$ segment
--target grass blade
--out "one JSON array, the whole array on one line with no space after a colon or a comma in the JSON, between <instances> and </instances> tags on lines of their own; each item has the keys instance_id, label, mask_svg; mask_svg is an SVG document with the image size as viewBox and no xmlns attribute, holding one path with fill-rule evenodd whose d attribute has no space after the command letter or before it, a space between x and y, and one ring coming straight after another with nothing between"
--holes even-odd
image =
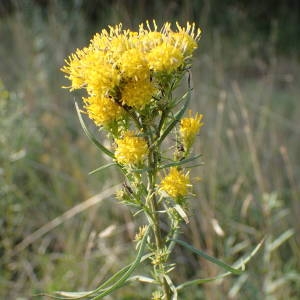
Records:
<instances>
[{"instance_id":1,"label":"grass blade","mask_svg":"<svg viewBox=\"0 0 300 300\"><path fill-rule=\"evenodd\" d=\"M275 250L279 247L291 237L295 234L295 230L293 229L289 229L282 234L275 240L270 244L269 244L267 249L271 252Z\"/></svg>"}]
</instances>

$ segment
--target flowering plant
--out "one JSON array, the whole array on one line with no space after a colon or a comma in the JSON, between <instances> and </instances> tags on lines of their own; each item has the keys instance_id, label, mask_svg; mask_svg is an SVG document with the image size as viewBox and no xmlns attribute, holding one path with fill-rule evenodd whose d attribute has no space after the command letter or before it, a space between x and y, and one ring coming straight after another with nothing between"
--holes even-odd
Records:
<instances>
[{"instance_id":1,"label":"flowering plant","mask_svg":"<svg viewBox=\"0 0 300 300\"><path fill-rule=\"evenodd\" d=\"M176 267L175 263L170 262L170 255L177 243L199 255L224 268L231 273L239 274L241 270L233 268L178 239L178 233L183 222L188 223L188 200L192 195L192 180L186 166L187 163L199 158L199 155L193 156L193 143L203 124L203 115L189 111L188 116L184 117L191 95L190 73L192 56L197 46L201 31L193 24L188 23L183 27L176 23L176 30L173 30L170 23L165 23L159 31L155 21L151 23L141 24L137 32L123 29L121 24L98 33L93 37L88 47L78 50L67 59L62 71L66 73L71 82L70 90L85 89L88 95L83 98L83 109L81 110L76 106L81 123L86 133L102 152L110 156L113 162L94 171L96 172L112 165L118 166L124 175L125 183L122 190L117 193L117 198L134 209L136 213L144 214L145 225L140 227L136 235L137 253L135 260L110 278L93 291L81 293L59 292L59 295L71 299L87 298L100 299L116 290L132 279L131 275L139 264L150 261L153 267L152 277L140 276L133 277L152 284L156 287L151 299L177 299L178 292L185 287L203 282L203 279L190 281L176 286L172 279L171 273ZM83 121L82 113L86 114L99 128L105 132L112 145L110 148L104 146L88 131ZM187 92L181 97L174 96L174 91L185 76L187 80ZM161 227L162 220L168 226L167 230ZM174 139L167 139L170 135Z\"/></svg>"}]
</instances>

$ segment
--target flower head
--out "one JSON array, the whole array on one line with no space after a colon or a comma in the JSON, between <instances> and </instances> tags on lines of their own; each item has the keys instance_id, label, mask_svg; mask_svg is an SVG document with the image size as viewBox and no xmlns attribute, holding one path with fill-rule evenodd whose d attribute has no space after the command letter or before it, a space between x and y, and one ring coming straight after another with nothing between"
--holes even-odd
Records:
<instances>
[{"instance_id":1,"label":"flower head","mask_svg":"<svg viewBox=\"0 0 300 300\"><path fill-rule=\"evenodd\" d=\"M88 54L82 63L84 64L85 75L86 87L87 90L90 95L98 95L102 94L107 95L113 88L119 84L121 78L119 73L115 66L109 62L108 56L104 52L100 51L94 51Z\"/></svg>"},{"instance_id":2,"label":"flower head","mask_svg":"<svg viewBox=\"0 0 300 300\"><path fill-rule=\"evenodd\" d=\"M117 162L121 164L128 165L136 165L142 163L142 162L145 158L148 152L148 146L146 141L144 138L136 136L135 132L130 131L126 131L122 138L116 139L117 149L116 147L115 155Z\"/></svg>"},{"instance_id":3,"label":"flower head","mask_svg":"<svg viewBox=\"0 0 300 300\"><path fill-rule=\"evenodd\" d=\"M152 101L159 101L154 97L165 85L160 82L163 78L181 74L188 63L193 52L197 47L197 42L200 36L200 29L196 30L195 25L187 23L185 27L176 24L176 30L172 29L171 23L166 23L159 29L154 20L153 23L140 24L138 31L124 30L121 24L109 27L94 35L88 46L82 49L77 49L74 54L71 54L62 70L71 82L70 90L85 89L90 98L84 99L88 115L97 125L105 123L110 119L114 119L114 114L121 116L115 106L108 102L108 98L112 97L120 103L137 110L142 109ZM99 103L105 101L109 104L107 110L99 107ZM108 115L104 117L106 110Z\"/></svg>"},{"instance_id":4,"label":"flower head","mask_svg":"<svg viewBox=\"0 0 300 300\"><path fill-rule=\"evenodd\" d=\"M146 52L159 45L162 44L164 37L163 33L156 31L149 31L151 32L145 31L141 34L140 38L140 42L141 46Z\"/></svg>"},{"instance_id":5,"label":"flower head","mask_svg":"<svg viewBox=\"0 0 300 300\"><path fill-rule=\"evenodd\" d=\"M152 98L156 91L156 89L149 79L145 79L147 80L132 80L125 84L123 88L121 93L122 95L122 103L135 108L140 109L144 107L145 105L149 104Z\"/></svg>"},{"instance_id":6,"label":"flower head","mask_svg":"<svg viewBox=\"0 0 300 300\"><path fill-rule=\"evenodd\" d=\"M103 126L108 125L112 122L117 120L123 117L126 111L117 104L110 98L109 98L102 95L100 96L92 96L87 98L83 98L85 103L85 108L89 117L94 121L96 125L100 126L105 125Z\"/></svg>"},{"instance_id":7,"label":"flower head","mask_svg":"<svg viewBox=\"0 0 300 300\"><path fill-rule=\"evenodd\" d=\"M167 43L163 43L151 49L147 56L148 63L151 69L156 72L165 72L170 73L174 71L176 71L177 68L182 65L184 61L184 57L182 52L179 49L172 45Z\"/></svg>"},{"instance_id":8,"label":"flower head","mask_svg":"<svg viewBox=\"0 0 300 300\"><path fill-rule=\"evenodd\" d=\"M187 23L186 28L185 27L181 27L177 22L176 24L178 31L176 32L170 32L169 36L173 45L183 51L184 56L188 56L192 55L192 54L197 47L197 42L199 39L201 34L201 30L198 28L195 33L195 23L189 24L191 23Z\"/></svg>"},{"instance_id":9,"label":"flower head","mask_svg":"<svg viewBox=\"0 0 300 300\"><path fill-rule=\"evenodd\" d=\"M160 184L160 189L170 195L171 197L176 198L185 196L188 194L188 190L191 185L189 175L189 173L185 173L181 171L180 171L175 167L171 167L170 170L169 174L163 178Z\"/></svg>"},{"instance_id":10,"label":"flower head","mask_svg":"<svg viewBox=\"0 0 300 300\"><path fill-rule=\"evenodd\" d=\"M202 121L204 115L196 113L197 114L193 117L192 118L192 113L190 109L189 113L189 117L181 119L180 123L180 127L179 130L182 142L185 149L185 151L189 151L190 148L194 142L195 138L198 133L200 129L204 124Z\"/></svg>"},{"instance_id":11,"label":"flower head","mask_svg":"<svg viewBox=\"0 0 300 300\"><path fill-rule=\"evenodd\" d=\"M137 80L139 79L143 79L145 80L150 78L150 70L143 54L139 49L134 48L129 50L128 50L123 53L118 61L119 67L124 77L133 78Z\"/></svg>"},{"instance_id":12,"label":"flower head","mask_svg":"<svg viewBox=\"0 0 300 300\"><path fill-rule=\"evenodd\" d=\"M85 71L82 63L87 54L88 49L86 47L82 50L77 49L77 51L69 56L68 59L65 60L66 64L61 70L68 75L66 76L71 82L70 90L74 90L79 89L84 87L86 83L85 80Z\"/></svg>"}]
</instances>

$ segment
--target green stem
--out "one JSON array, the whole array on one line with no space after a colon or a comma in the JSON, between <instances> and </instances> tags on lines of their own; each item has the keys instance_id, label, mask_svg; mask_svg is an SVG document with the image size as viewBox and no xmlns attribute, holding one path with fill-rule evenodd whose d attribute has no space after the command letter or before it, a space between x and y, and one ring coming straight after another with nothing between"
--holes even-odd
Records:
<instances>
[{"instance_id":1,"label":"green stem","mask_svg":"<svg viewBox=\"0 0 300 300\"><path fill-rule=\"evenodd\" d=\"M158 211L159 209L155 190L157 170L158 166L157 155L157 151L156 147L149 151L148 161L150 167L148 172L149 194L150 195L149 200L150 212L151 210L153 225L153 231L155 242L155 246L157 251L161 250L165 248L165 242L162 236L159 219ZM166 277L162 277L160 282L162 289L164 293L164 300L171 300L172 294L171 290L165 278ZM157 266L160 270L164 271L164 262ZM149 140L153 140L152 136L149 134Z\"/></svg>"}]
</instances>

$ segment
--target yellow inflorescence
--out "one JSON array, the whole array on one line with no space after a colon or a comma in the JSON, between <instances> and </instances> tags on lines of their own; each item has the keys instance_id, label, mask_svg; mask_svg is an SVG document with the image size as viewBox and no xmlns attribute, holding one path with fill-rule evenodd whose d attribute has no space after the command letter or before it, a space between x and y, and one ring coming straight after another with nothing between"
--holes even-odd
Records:
<instances>
[{"instance_id":1,"label":"yellow inflorescence","mask_svg":"<svg viewBox=\"0 0 300 300\"><path fill-rule=\"evenodd\" d=\"M163 42L163 43L155 47L148 53L147 58L150 68L156 72L172 72L174 71L184 63L184 57L182 51L169 43Z\"/></svg>"},{"instance_id":2,"label":"yellow inflorescence","mask_svg":"<svg viewBox=\"0 0 300 300\"><path fill-rule=\"evenodd\" d=\"M160 189L170 195L171 197L176 198L186 196L188 193L189 188L191 185L189 175L188 173L182 173L184 172L178 170L176 167L171 167L170 170L169 174L163 178L160 184Z\"/></svg>"},{"instance_id":3,"label":"yellow inflorescence","mask_svg":"<svg viewBox=\"0 0 300 300\"><path fill-rule=\"evenodd\" d=\"M122 103L126 104L127 105L138 109L142 108L150 102L152 98L152 96L156 89L155 88L151 83L150 80L144 79L146 80L133 80L129 82L123 87L122 92Z\"/></svg>"},{"instance_id":4,"label":"yellow inflorescence","mask_svg":"<svg viewBox=\"0 0 300 300\"><path fill-rule=\"evenodd\" d=\"M123 117L125 113L124 109L117 104L111 99L107 97L103 96L92 96L87 98L83 98L83 99L85 103L85 108L89 117L94 121L96 125L108 125L113 121L115 121L122 118Z\"/></svg>"},{"instance_id":5,"label":"yellow inflorescence","mask_svg":"<svg viewBox=\"0 0 300 300\"><path fill-rule=\"evenodd\" d=\"M146 79L150 80L150 70L146 60L141 51L135 48L134 48L124 52L121 56L118 62L119 67L121 72L124 76L124 77L133 78L136 80L141 80Z\"/></svg>"},{"instance_id":6,"label":"yellow inflorescence","mask_svg":"<svg viewBox=\"0 0 300 300\"><path fill-rule=\"evenodd\" d=\"M181 119L180 123L180 127L179 129L182 142L184 147L186 151L188 151L194 142L195 138L198 133L200 129L204 124L202 121L204 115L196 113L197 114L193 117L192 118L192 113L193 112L189 111L189 117Z\"/></svg>"},{"instance_id":7,"label":"yellow inflorescence","mask_svg":"<svg viewBox=\"0 0 300 300\"><path fill-rule=\"evenodd\" d=\"M175 31L171 29L171 23L165 23L159 31L154 20L152 24L141 24L138 31L124 30L120 24L96 34L91 41L89 46L75 51L66 61L66 65L62 69L67 75L71 82L70 90L85 88L90 98L86 107L88 114L99 126L107 124L109 118L120 114L118 109L116 114L112 114L112 104L108 110L108 117L103 117L104 109L97 106L101 101L93 101L97 99L109 99L113 102L124 104L137 110L143 109L145 105L151 104L151 99L157 99L156 95L159 91L156 78L160 73L173 73L180 72L187 63L193 52L197 47L197 42L200 36L200 29L196 29L194 24L187 23L186 27L177 26ZM96 116L99 111L100 117Z\"/></svg>"},{"instance_id":8,"label":"yellow inflorescence","mask_svg":"<svg viewBox=\"0 0 300 300\"><path fill-rule=\"evenodd\" d=\"M115 157L117 162L121 164L128 165L137 165L141 163L145 159L148 152L148 146L146 141L144 138L136 136L134 132L130 131L127 131L122 138L116 140L117 147L115 153Z\"/></svg>"}]
</instances>

